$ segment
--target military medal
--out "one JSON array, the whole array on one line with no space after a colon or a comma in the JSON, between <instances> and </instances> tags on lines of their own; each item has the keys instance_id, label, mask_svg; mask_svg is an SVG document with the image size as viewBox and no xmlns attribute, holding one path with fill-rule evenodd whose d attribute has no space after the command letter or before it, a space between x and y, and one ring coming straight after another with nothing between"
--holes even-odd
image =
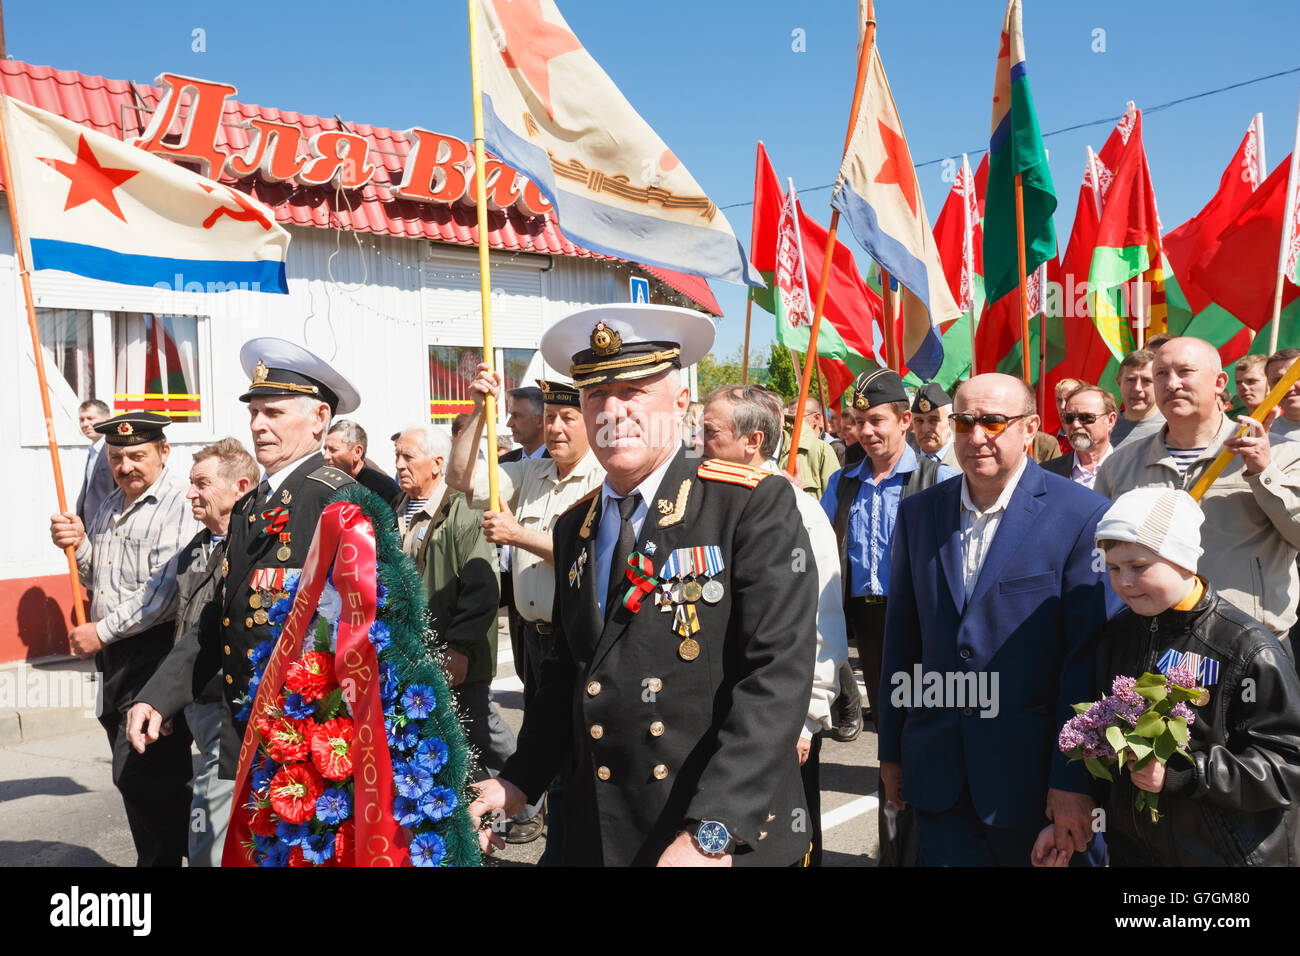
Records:
<instances>
[{"instance_id":1,"label":"military medal","mask_svg":"<svg viewBox=\"0 0 1300 956\"><path fill-rule=\"evenodd\" d=\"M693 604L678 604L674 610L674 631L684 639L689 639L692 634L697 633L700 629L697 613Z\"/></svg>"},{"instance_id":2,"label":"military medal","mask_svg":"<svg viewBox=\"0 0 1300 956\"><path fill-rule=\"evenodd\" d=\"M291 532L281 532L280 539L282 543L276 554L277 561L285 562L290 559L292 552L289 544Z\"/></svg>"},{"instance_id":3,"label":"military medal","mask_svg":"<svg viewBox=\"0 0 1300 956\"><path fill-rule=\"evenodd\" d=\"M262 607L263 605L262 599L260 593L254 592L249 598L249 605L251 608L258 609Z\"/></svg>"},{"instance_id":4,"label":"military medal","mask_svg":"<svg viewBox=\"0 0 1300 956\"><path fill-rule=\"evenodd\" d=\"M702 596L704 601L710 604L717 604L723 598L725 591L724 586L719 582L715 580L710 580L702 587Z\"/></svg>"},{"instance_id":5,"label":"military medal","mask_svg":"<svg viewBox=\"0 0 1300 956\"><path fill-rule=\"evenodd\" d=\"M689 662L698 658L700 651L700 646L698 642L691 638L686 638L679 643L678 651L679 657L683 660Z\"/></svg>"},{"instance_id":6,"label":"military medal","mask_svg":"<svg viewBox=\"0 0 1300 956\"><path fill-rule=\"evenodd\" d=\"M264 609L258 608L253 615L253 621L258 625L263 625L267 623L270 617Z\"/></svg>"},{"instance_id":7,"label":"military medal","mask_svg":"<svg viewBox=\"0 0 1300 956\"><path fill-rule=\"evenodd\" d=\"M703 595L703 588L697 580L693 579L684 583L682 589L683 599L689 603L696 603L700 601Z\"/></svg>"},{"instance_id":8,"label":"military medal","mask_svg":"<svg viewBox=\"0 0 1300 956\"><path fill-rule=\"evenodd\" d=\"M229 563L228 558L223 558L222 575L223 579L229 575Z\"/></svg>"}]
</instances>

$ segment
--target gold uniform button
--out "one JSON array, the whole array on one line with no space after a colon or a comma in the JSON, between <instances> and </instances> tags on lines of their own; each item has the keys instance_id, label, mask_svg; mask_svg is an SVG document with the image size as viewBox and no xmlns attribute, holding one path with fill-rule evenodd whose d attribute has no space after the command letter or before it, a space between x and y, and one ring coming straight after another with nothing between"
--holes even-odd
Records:
<instances>
[{"instance_id":1,"label":"gold uniform button","mask_svg":"<svg viewBox=\"0 0 1300 956\"><path fill-rule=\"evenodd\" d=\"M593 724L590 728L590 734L593 739L601 739L604 734L603 726L599 724Z\"/></svg>"},{"instance_id":2,"label":"gold uniform button","mask_svg":"<svg viewBox=\"0 0 1300 956\"><path fill-rule=\"evenodd\" d=\"M652 736L657 737L662 736L665 730L665 726L662 721L655 720L657 721L652 722L649 728L649 731Z\"/></svg>"},{"instance_id":3,"label":"gold uniform button","mask_svg":"<svg viewBox=\"0 0 1300 956\"><path fill-rule=\"evenodd\" d=\"M765 839L768 834L767 831L760 831L757 838L761 840Z\"/></svg>"},{"instance_id":4,"label":"gold uniform button","mask_svg":"<svg viewBox=\"0 0 1300 956\"><path fill-rule=\"evenodd\" d=\"M253 617L247 617L245 623L245 627L250 630L254 625Z\"/></svg>"},{"instance_id":5,"label":"gold uniform button","mask_svg":"<svg viewBox=\"0 0 1300 956\"><path fill-rule=\"evenodd\" d=\"M775 818L775 814L769 813L766 818L765 822L772 822Z\"/></svg>"},{"instance_id":6,"label":"gold uniform button","mask_svg":"<svg viewBox=\"0 0 1300 956\"><path fill-rule=\"evenodd\" d=\"M229 627L230 623L230 619L228 618L223 618L222 625L224 627Z\"/></svg>"},{"instance_id":7,"label":"gold uniform button","mask_svg":"<svg viewBox=\"0 0 1300 956\"><path fill-rule=\"evenodd\" d=\"M227 674L225 679L227 684L233 684L233 679L232 675Z\"/></svg>"},{"instance_id":8,"label":"gold uniform button","mask_svg":"<svg viewBox=\"0 0 1300 956\"><path fill-rule=\"evenodd\" d=\"M598 767L596 773L599 779L603 781L606 781L610 779L611 773L610 769L606 766L603 765Z\"/></svg>"},{"instance_id":9,"label":"gold uniform button","mask_svg":"<svg viewBox=\"0 0 1300 956\"><path fill-rule=\"evenodd\" d=\"M668 769L665 764L656 764L652 772L654 777L659 780L664 779L668 774Z\"/></svg>"},{"instance_id":10,"label":"gold uniform button","mask_svg":"<svg viewBox=\"0 0 1300 956\"><path fill-rule=\"evenodd\" d=\"M599 681L592 680L588 683L586 689L588 695L593 697L598 695L602 691L602 686Z\"/></svg>"},{"instance_id":11,"label":"gold uniform button","mask_svg":"<svg viewBox=\"0 0 1300 956\"><path fill-rule=\"evenodd\" d=\"M647 679L646 684L647 689L656 693L662 690L663 685L662 680L657 677L652 677Z\"/></svg>"},{"instance_id":12,"label":"gold uniform button","mask_svg":"<svg viewBox=\"0 0 1300 956\"><path fill-rule=\"evenodd\" d=\"M225 644L223 649L225 655L231 655L231 647Z\"/></svg>"}]
</instances>

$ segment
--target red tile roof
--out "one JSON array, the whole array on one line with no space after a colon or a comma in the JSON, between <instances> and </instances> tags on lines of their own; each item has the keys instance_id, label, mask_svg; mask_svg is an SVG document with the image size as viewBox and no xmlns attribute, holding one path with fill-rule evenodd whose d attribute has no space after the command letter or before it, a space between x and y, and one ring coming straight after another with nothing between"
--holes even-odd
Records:
<instances>
[{"instance_id":1,"label":"red tile roof","mask_svg":"<svg viewBox=\"0 0 1300 956\"><path fill-rule=\"evenodd\" d=\"M370 162L376 166L373 180L361 189L337 192L333 185L305 186L295 182L269 183L255 175L236 181L223 171L220 180L243 188L273 208L281 224L337 229L474 246L478 240L475 208L465 203L425 203L394 197L389 187L398 185L410 146L403 132L226 100L217 146L229 154L242 153L250 144L249 131L241 126L246 120L260 118L299 126L306 140L318 132L342 130L361 135L371 142ZM162 96L157 87L0 59L0 92L123 140L139 137ZM493 249L596 259L613 260L575 244L561 233L553 209L544 216L527 217L513 207L503 211L489 211L489 245ZM715 315L722 312L705 279L664 269L640 267Z\"/></svg>"}]
</instances>

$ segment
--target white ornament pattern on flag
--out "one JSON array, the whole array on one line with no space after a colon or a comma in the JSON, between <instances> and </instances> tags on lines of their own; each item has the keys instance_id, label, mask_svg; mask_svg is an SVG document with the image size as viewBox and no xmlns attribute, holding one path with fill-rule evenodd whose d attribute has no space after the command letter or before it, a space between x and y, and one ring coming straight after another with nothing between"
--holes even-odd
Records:
<instances>
[{"instance_id":1,"label":"white ornament pattern on flag","mask_svg":"<svg viewBox=\"0 0 1300 956\"><path fill-rule=\"evenodd\" d=\"M1251 183L1252 189L1257 189L1260 183L1257 166L1257 134L1253 123L1247 134L1244 155L1242 161L1241 181Z\"/></svg>"}]
</instances>

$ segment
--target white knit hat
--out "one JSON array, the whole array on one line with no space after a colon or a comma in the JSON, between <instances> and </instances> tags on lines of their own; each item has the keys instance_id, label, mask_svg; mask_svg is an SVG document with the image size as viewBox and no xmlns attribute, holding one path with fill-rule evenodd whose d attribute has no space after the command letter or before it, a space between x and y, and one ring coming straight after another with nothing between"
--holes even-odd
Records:
<instances>
[{"instance_id":1,"label":"white knit hat","mask_svg":"<svg viewBox=\"0 0 1300 956\"><path fill-rule=\"evenodd\" d=\"M1130 491L1120 496L1098 522L1094 536L1096 541L1108 540L1137 543L1147 547L1169 562L1194 573L1203 550L1200 543L1200 530L1204 516L1196 501L1184 491L1164 488L1143 488Z\"/></svg>"}]
</instances>

